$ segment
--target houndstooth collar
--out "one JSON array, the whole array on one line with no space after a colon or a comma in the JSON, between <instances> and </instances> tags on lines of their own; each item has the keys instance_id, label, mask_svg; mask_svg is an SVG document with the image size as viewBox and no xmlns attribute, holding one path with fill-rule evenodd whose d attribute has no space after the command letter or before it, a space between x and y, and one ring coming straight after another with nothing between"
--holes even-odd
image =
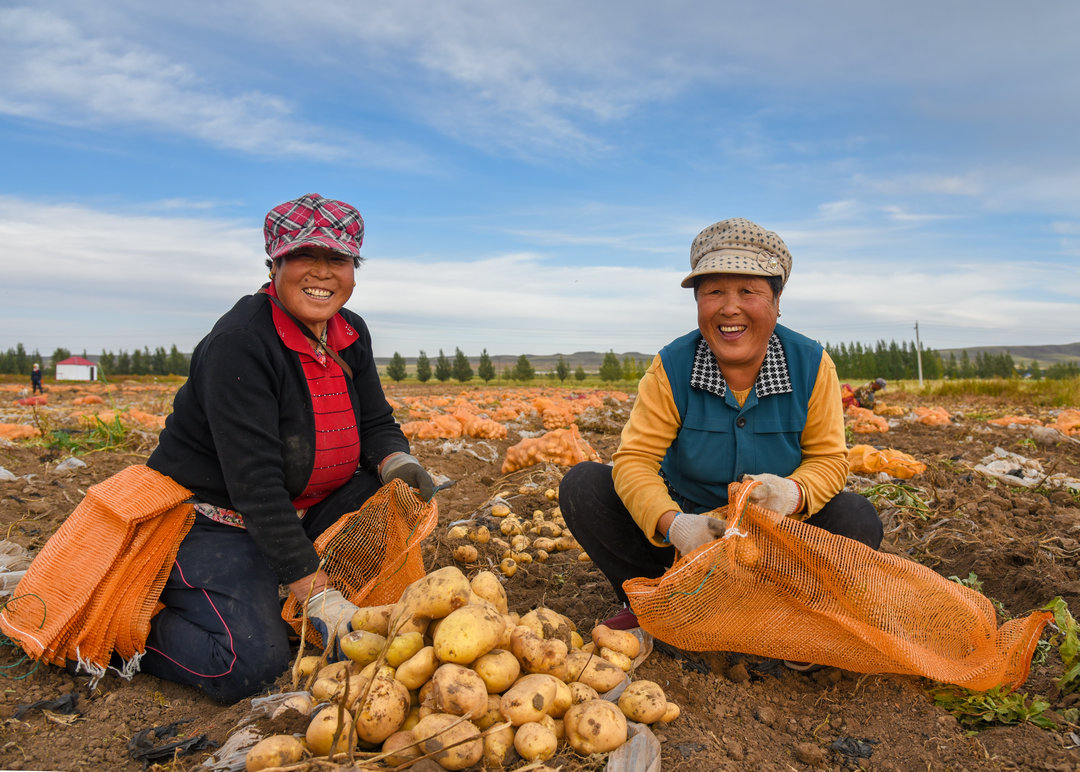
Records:
<instances>
[{"instance_id":1,"label":"houndstooth collar","mask_svg":"<svg viewBox=\"0 0 1080 772\"><path fill-rule=\"evenodd\" d=\"M766 355L758 374L755 384L756 392L759 398L766 396L793 392L790 377L782 345L777 335L773 333L769 340ZM722 397L726 395L727 385L714 356L703 336L698 343L693 363L690 385Z\"/></svg>"}]
</instances>

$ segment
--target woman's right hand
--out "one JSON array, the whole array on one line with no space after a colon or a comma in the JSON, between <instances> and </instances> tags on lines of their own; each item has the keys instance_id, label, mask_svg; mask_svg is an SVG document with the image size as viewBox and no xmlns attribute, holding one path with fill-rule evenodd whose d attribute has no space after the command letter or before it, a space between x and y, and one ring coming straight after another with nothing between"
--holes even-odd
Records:
<instances>
[{"instance_id":1,"label":"woman's right hand","mask_svg":"<svg viewBox=\"0 0 1080 772\"><path fill-rule=\"evenodd\" d=\"M705 515L692 514L679 512L671 522L666 535L667 540L678 550L680 554L685 555L723 536L726 529L726 521L722 519Z\"/></svg>"}]
</instances>

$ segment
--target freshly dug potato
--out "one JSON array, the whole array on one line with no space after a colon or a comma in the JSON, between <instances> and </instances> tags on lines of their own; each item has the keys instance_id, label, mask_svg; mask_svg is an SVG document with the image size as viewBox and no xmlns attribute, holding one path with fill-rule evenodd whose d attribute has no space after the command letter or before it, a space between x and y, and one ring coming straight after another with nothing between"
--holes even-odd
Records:
<instances>
[{"instance_id":1,"label":"freshly dug potato","mask_svg":"<svg viewBox=\"0 0 1080 772\"><path fill-rule=\"evenodd\" d=\"M490 529L486 526L479 526L470 534L470 538L474 541L481 544L485 544L489 542L491 538Z\"/></svg>"},{"instance_id":2,"label":"freshly dug potato","mask_svg":"<svg viewBox=\"0 0 1080 772\"><path fill-rule=\"evenodd\" d=\"M530 722L518 726L514 738L514 747L523 758L529 762L544 761L550 758L555 754L558 744L557 738L552 730L538 723Z\"/></svg>"},{"instance_id":3,"label":"freshly dug potato","mask_svg":"<svg viewBox=\"0 0 1080 772\"><path fill-rule=\"evenodd\" d=\"M559 692L558 688L559 680L553 676L544 674L529 674L522 677L501 696L500 709L506 720L517 726L526 723L539 721L541 717L548 714L554 705Z\"/></svg>"},{"instance_id":4,"label":"freshly dug potato","mask_svg":"<svg viewBox=\"0 0 1080 772\"><path fill-rule=\"evenodd\" d=\"M529 627L542 639L556 639L562 641L569 648L572 644L571 636L574 630L574 624L565 616L549 608L539 607L522 616L519 624Z\"/></svg>"},{"instance_id":5,"label":"freshly dug potato","mask_svg":"<svg viewBox=\"0 0 1080 772\"><path fill-rule=\"evenodd\" d=\"M515 731L513 727L506 727L496 731L485 733L483 737L484 744L483 755L485 766L498 768L510 766L517 760L517 754L514 743L515 737Z\"/></svg>"},{"instance_id":6,"label":"freshly dug potato","mask_svg":"<svg viewBox=\"0 0 1080 772\"><path fill-rule=\"evenodd\" d=\"M517 625L511 635L511 651L521 664L522 668L529 673L544 673L552 675L563 681L568 681L568 646L559 639L541 639L533 629L524 625Z\"/></svg>"},{"instance_id":7,"label":"freshly dug potato","mask_svg":"<svg viewBox=\"0 0 1080 772\"><path fill-rule=\"evenodd\" d=\"M582 650L572 648L567 655L568 681L579 681L593 687L599 694L604 694L627 680L626 674L620 669L598 655L591 655Z\"/></svg>"},{"instance_id":8,"label":"freshly dug potato","mask_svg":"<svg viewBox=\"0 0 1080 772\"><path fill-rule=\"evenodd\" d=\"M421 750L426 754L432 754L432 758L446 770L460 770L478 763L482 758L484 750L484 743L479 730L469 721L456 716L443 713L434 713L420 720L412 730L414 735L420 742Z\"/></svg>"},{"instance_id":9,"label":"freshly dug potato","mask_svg":"<svg viewBox=\"0 0 1080 772\"><path fill-rule=\"evenodd\" d=\"M599 653L601 657L625 672L629 672L633 664L632 659L625 654L621 652L610 649L606 647L600 647Z\"/></svg>"},{"instance_id":10,"label":"freshly dug potato","mask_svg":"<svg viewBox=\"0 0 1080 772\"><path fill-rule=\"evenodd\" d=\"M466 605L452 612L442 620L433 637L433 644L437 658L444 663L469 664L496 647L503 635L504 623L502 616L490 605Z\"/></svg>"},{"instance_id":11,"label":"freshly dug potato","mask_svg":"<svg viewBox=\"0 0 1080 772\"><path fill-rule=\"evenodd\" d=\"M509 578L515 574L517 570L517 564L511 557L506 557L501 560L499 568L502 573Z\"/></svg>"},{"instance_id":12,"label":"freshly dug potato","mask_svg":"<svg viewBox=\"0 0 1080 772\"><path fill-rule=\"evenodd\" d=\"M473 719L473 723L482 731L495 724L505 720L501 712L501 696L497 694L488 694L488 703L486 712L482 716Z\"/></svg>"},{"instance_id":13,"label":"freshly dug potato","mask_svg":"<svg viewBox=\"0 0 1080 772\"><path fill-rule=\"evenodd\" d=\"M430 619L439 619L467 603L470 589L470 583L461 570L454 566L448 566L430 573L409 585L403 593L391 616L389 630L398 633L398 623L418 616Z\"/></svg>"},{"instance_id":14,"label":"freshly dug potato","mask_svg":"<svg viewBox=\"0 0 1080 772\"><path fill-rule=\"evenodd\" d=\"M417 758L421 755L416 738L411 730L402 730L391 734L382 744L380 752L390 754L381 760L391 768L400 765Z\"/></svg>"},{"instance_id":15,"label":"freshly dug potato","mask_svg":"<svg viewBox=\"0 0 1080 772\"><path fill-rule=\"evenodd\" d=\"M485 683L476 672L466 667L448 662L438 667L430 680L431 692L430 700L425 700L425 704L430 704L437 712L479 718L487 712L488 694Z\"/></svg>"},{"instance_id":16,"label":"freshly dug potato","mask_svg":"<svg viewBox=\"0 0 1080 772\"><path fill-rule=\"evenodd\" d=\"M567 742L574 750L583 755L609 752L623 744L627 739L628 727L626 717L616 705L604 699L594 699L575 705L568 710L564 718L564 724Z\"/></svg>"},{"instance_id":17,"label":"freshly dug potato","mask_svg":"<svg viewBox=\"0 0 1080 772\"><path fill-rule=\"evenodd\" d=\"M328 704L315 714L308 725L305 738L309 748L316 757L346 752L355 745L356 739L353 715L336 704ZM337 741L333 742L336 735Z\"/></svg>"},{"instance_id":18,"label":"freshly dug potato","mask_svg":"<svg viewBox=\"0 0 1080 772\"><path fill-rule=\"evenodd\" d=\"M556 549L554 539L547 537L538 537L533 542L533 547L537 550L542 550L548 553L553 553Z\"/></svg>"},{"instance_id":19,"label":"freshly dug potato","mask_svg":"<svg viewBox=\"0 0 1080 772\"><path fill-rule=\"evenodd\" d=\"M640 640L632 633L625 630L616 630L601 624L592 629L591 637L597 646L607 648L621 653L631 659L637 657L640 651Z\"/></svg>"},{"instance_id":20,"label":"freshly dug potato","mask_svg":"<svg viewBox=\"0 0 1080 772\"><path fill-rule=\"evenodd\" d=\"M387 644L387 640L385 636L363 630L353 630L340 637L339 644L344 654L351 660L363 666L375 661L384 650Z\"/></svg>"},{"instance_id":21,"label":"freshly dug potato","mask_svg":"<svg viewBox=\"0 0 1080 772\"><path fill-rule=\"evenodd\" d=\"M427 645L410 658L397 667L394 677L402 683L410 690L418 689L429 680L438 666L434 648Z\"/></svg>"},{"instance_id":22,"label":"freshly dug potato","mask_svg":"<svg viewBox=\"0 0 1080 772\"><path fill-rule=\"evenodd\" d=\"M458 525L449 529L446 536L450 539L461 539L467 537L468 533L468 529L463 525Z\"/></svg>"},{"instance_id":23,"label":"freshly dug potato","mask_svg":"<svg viewBox=\"0 0 1080 772\"><path fill-rule=\"evenodd\" d=\"M362 702L358 700L354 709L356 734L362 741L370 743L381 743L400 729L409 710L411 700L408 689L388 673L382 671L373 680L365 698Z\"/></svg>"},{"instance_id":24,"label":"freshly dug potato","mask_svg":"<svg viewBox=\"0 0 1080 772\"><path fill-rule=\"evenodd\" d=\"M267 768L279 767L299 761L303 757L304 749L303 743L297 738L291 735L274 735L261 740L247 752L245 759L245 767L248 772L259 772Z\"/></svg>"},{"instance_id":25,"label":"freshly dug potato","mask_svg":"<svg viewBox=\"0 0 1080 772\"><path fill-rule=\"evenodd\" d=\"M549 716L560 719L573 704L573 694L569 685L560 679L557 679L556 694L553 704L547 712Z\"/></svg>"},{"instance_id":26,"label":"freshly dug potato","mask_svg":"<svg viewBox=\"0 0 1080 772\"><path fill-rule=\"evenodd\" d=\"M359 608L353 615L351 622L352 630L363 630L387 637L390 616L394 608L394 604L383 605Z\"/></svg>"},{"instance_id":27,"label":"freshly dug potato","mask_svg":"<svg viewBox=\"0 0 1080 772\"><path fill-rule=\"evenodd\" d=\"M469 564L476 563L479 558L479 551L475 546L469 545L459 545L453 551L452 555L454 560L460 563Z\"/></svg>"},{"instance_id":28,"label":"freshly dug potato","mask_svg":"<svg viewBox=\"0 0 1080 772\"><path fill-rule=\"evenodd\" d=\"M344 700L346 707L350 708L355 701L367 687L370 677L359 674L355 674L342 681L322 678L315 681L310 692L316 700L335 702Z\"/></svg>"},{"instance_id":29,"label":"freshly dug potato","mask_svg":"<svg viewBox=\"0 0 1080 772\"><path fill-rule=\"evenodd\" d=\"M322 665L322 657L315 655L308 655L300 658L297 669L298 674L300 678L306 678L319 669Z\"/></svg>"},{"instance_id":30,"label":"freshly dug potato","mask_svg":"<svg viewBox=\"0 0 1080 772\"><path fill-rule=\"evenodd\" d=\"M650 724L660 720L666 712L668 702L662 688L654 682L647 680L638 680L629 684L618 699L618 707L628 719L641 723Z\"/></svg>"},{"instance_id":31,"label":"freshly dug potato","mask_svg":"<svg viewBox=\"0 0 1080 772\"><path fill-rule=\"evenodd\" d=\"M424 646L424 637L420 632L412 631L394 637L390 642L386 651L386 665L396 668L420 651Z\"/></svg>"},{"instance_id":32,"label":"freshly dug potato","mask_svg":"<svg viewBox=\"0 0 1080 772\"><path fill-rule=\"evenodd\" d=\"M669 701L666 706L664 714L660 720L663 723L669 723L678 718L681 713L681 709L679 705Z\"/></svg>"},{"instance_id":33,"label":"freshly dug potato","mask_svg":"<svg viewBox=\"0 0 1080 772\"><path fill-rule=\"evenodd\" d=\"M483 680L490 694L498 694L507 690L520 676L521 668L519 662L512 652L502 649L493 649L476 659L472 664L472 668Z\"/></svg>"},{"instance_id":34,"label":"freshly dug potato","mask_svg":"<svg viewBox=\"0 0 1080 772\"><path fill-rule=\"evenodd\" d=\"M510 507L504 504L494 504L491 509L491 516L499 518L503 518L510 515L511 511Z\"/></svg>"},{"instance_id":35,"label":"freshly dug potato","mask_svg":"<svg viewBox=\"0 0 1080 772\"><path fill-rule=\"evenodd\" d=\"M327 679L343 681L351 675L357 674L359 668L350 660L343 660L328 664L319 669L315 680Z\"/></svg>"},{"instance_id":36,"label":"freshly dug potato","mask_svg":"<svg viewBox=\"0 0 1080 772\"><path fill-rule=\"evenodd\" d=\"M568 684L572 695L572 704L577 704L592 699L598 699L599 695L594 688L578 681L575 681Z\"/></svg>"}]
</instances>

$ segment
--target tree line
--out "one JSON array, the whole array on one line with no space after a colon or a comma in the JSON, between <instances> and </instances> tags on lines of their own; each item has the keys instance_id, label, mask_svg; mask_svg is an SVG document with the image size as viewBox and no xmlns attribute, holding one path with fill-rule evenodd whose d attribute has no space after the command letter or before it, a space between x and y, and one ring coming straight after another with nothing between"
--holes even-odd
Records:
<instances>
[{"instance_id":1,"label":"tree line","mask_svg":"<svg viewBox=\"0 0 1080 772\"><path fill-rule=\"evenodd\" d=\"M421 350L416 360L414 377L423 384L432 379L443 383L452 379L465 383L477 377L486 383L500 377L523 382L533 380L537 375L536 368L525 354L520 355L513 366L505 367L500 375L486 349L481 352L475 372L469 359L460 348L455 348L454 356L449 358L441 348L433 363L425 351ZM605 354L598 373L599 378L604 382L627 381L636 381L644 374L646 363L626 355L621 361L612 349ZM577 381L584 381L589 375L580 363L571 372L571 366L563 355L559 356L554 368L548 375L563 382L572 376ZM386 376L396 382L403 380L408 376L406 360L399 352L395 351L386 368Z\"/></svg>"},{"instance_id":2,"label":"tree line","mask_svg":"<svg viewBox=\"0 0 1080 772\"><path fill-rule=\"evenodd\" d=\"M180 352L175 343L168 352L161 346L151 351L148 346L141 350L112 352L103 350L96 364L103 375L172 375L187 376L189 371L189 357ZM24 345L20 343L0 354L0 373L29 375L33 364L38 363L44 371L46 364L39 351L27 352ZM49 365L53 365L72 356L72 352L65 348L57 348L48 360ZM81 356L87 358L85 349Z\"/></svg>"},{"instance_id":3,"label":"tree line","mask_svg":"<svg viewBox=\"0 0 1080 772\"><path fill-rule=\"evenodd\" d=\"M943 378L954 379L975 379L1029 377L1033 378L1066 379L1080 375L1080 366L1075 363L1057 363L1043 371L1034 359L1027 366L1016 362L1008 351L997 353L979 351L973 359L964 349L958 358L952 351L946 359L935 349L923 349L921 356L923 378L930 380ZM856 342L836 346L826 343L825 348L835 363L840 379L916 379L919 375L919 353L914 343L897 344L895 340L887 344L880 339L873 347Z\"/></svg>"},{"instance_id":4,"label":"tree line","mask_svg":"<svg viewBox=\"0 0 1080 772\"><path fill-rule=\"evenodd\" d=\"M1080 364L1073 362L1055 364L1043 370L1035 359L1026 364L1016 362L1008 351L1000 353L979 352L972 358L965 349L958 358L953 351L946 358L933 348L921 351L923 378L930 380L945 378L953 379L1030 377L1034 379L1067 379L1080 376ZM841 379L914 379L918 377L918 352L914 344L879 341L872 346L856 343L824 344ZM476 377L486 382L500 378L524 382L537 378L537 371L526 355L521 354L513 366L506 366L499 374L486 349L482 351L475 373L468 357L458 347L452 358L440 350L433 362L422 349L416 361L414 378L423 383L433 379L442 383L454 379L464 383ZM103 375L189 375L189 358L174 345L167 351L163 348L113 352L103 350L96 363ZM72 351L58 347L46 361L38 350L30 352L20 343L0 353L0 374L29 374L35 362L44 367L71 357ZM596 375L604 382L635 382L641 378L650 363L630 356L619 357L609 349ZM545 375L554 379L583 381L590 375L580 363L574 370L561 354L553 370ZM386 369L386 375L395 382L407 378L406 359L395 351Z\"/></svg>"}]
</instances>

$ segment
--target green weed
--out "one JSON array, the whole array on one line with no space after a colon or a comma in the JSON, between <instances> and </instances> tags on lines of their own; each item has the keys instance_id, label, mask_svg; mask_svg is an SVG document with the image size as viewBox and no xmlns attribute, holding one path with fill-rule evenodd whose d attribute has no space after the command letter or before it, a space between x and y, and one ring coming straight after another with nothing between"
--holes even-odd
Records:
<instances>
[{"instance_id":1,"label":"green weed","mask_svg":"<svg viewBox=\"0 0 1080 772\"><path fill-rule=\"evenodd\" d=\"M1002 603L998 600L987 596L984 591L982 582L975 572L969 572L968 577L962 579L956 575L947 578L971 589L987 598L994 607L996 611L1001 618L1007 618L1010 616L1006 611Z\"/></svg>"},{"instance_id":2,"label":"green weed","mask_svg":"<svg viewBox=\"0 0 1080 772\"><path fill-rule=\"evenodd\" d=\"M903 483L886 482L878 484L864 490L861 494L876 504L879 500L885 500L898 508L912 511L924 520L930 518L931 512L929 504L924 500L925 492L915 486Z\"/></svg>"},{"instance_id":3,"label":"green weed","mask_svg":"<svg viewBox=\"0 0 1080 772\"><path fill-rule=\"evenodd\" d=\"M109 422L103 421L100 417L94 416L94 423L83 431L73 431L52 427L44 417L38 422L38 427L49 449L59 454L75 456L104 451L114 451L127 449L137 441L128 427L124 426L117 415Z\"/></svg>"},{"instance_id":4,"label":"green weed","mask_svg":"<svg viewBox=\"0 0 1080 772\"><path fill-rule=\"evenodd\" d=\"M1042 714L1051 707L1048 701L1037 697L1031 698L1027 693L1009 692L1003 686L984 692L978 692L946 684L931 691L934 703L955 716L962 725L969 729L978 730L1001 724L1009 725L1029 722L1046 729L1056 728L1058 724Z\"/></svg>"},{"instance_id":5,"label":"green weed","mask_svg":"<svg viewBox=\"0 0 1080 772\"><path fill-rule=\"evenodd\" d=\"M1051 638L1051 643L1058 645L1064 671L1057 684L1062 694L1067 694L1080 690L1080 627L1070 612L1066 603L1060 596L1057 596L1042 608L1053 613L1055 626L1057 630Z\"/></svg>"}]
</instances>

